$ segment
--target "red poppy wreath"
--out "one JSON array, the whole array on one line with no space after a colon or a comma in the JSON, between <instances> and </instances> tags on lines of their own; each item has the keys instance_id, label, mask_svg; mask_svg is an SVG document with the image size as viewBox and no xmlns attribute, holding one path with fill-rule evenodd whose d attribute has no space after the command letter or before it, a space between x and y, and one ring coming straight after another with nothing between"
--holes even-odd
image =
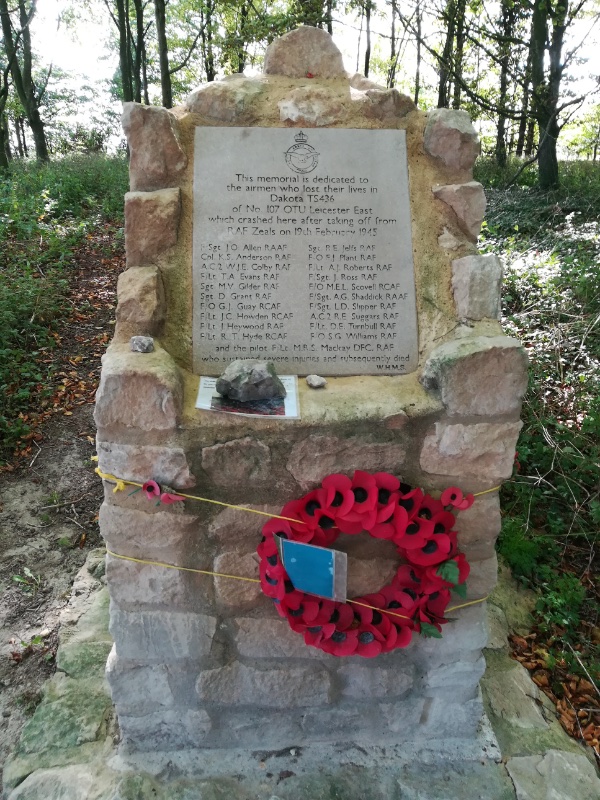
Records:
<instances>
[{"instance_id":1,"label":"red poppy wreath","mask_svg":"<svg viewBox=\"0 0 600 800\"><path fill-rule=\"evenodd\" d=\"M470 568L465 556L458 551L453 510L464 510L473 504L473 495L464 496L460 489L450 487L437 499L385 472L372 474L357 470L352 478L339 474L328 475L319 487L299 499L288 502L281 511L281 518L270 519L262 529L263 537L257 549L260 559L260 578L263 593L273 599L279 614L286 619L293 631L303 634L306 644L338 656L358 655L369 658L408 646L415 632L427 637L441 638L442 625L449 621L444 616L453 590L464 598ZM333 545L340 533L357 535L365 531L372 537L392 540L403 560L391 582L375 593L355 598L345 603L317 597L295 589L284 568L275 536L326 547Z\"/></svg>"}]
</instances>

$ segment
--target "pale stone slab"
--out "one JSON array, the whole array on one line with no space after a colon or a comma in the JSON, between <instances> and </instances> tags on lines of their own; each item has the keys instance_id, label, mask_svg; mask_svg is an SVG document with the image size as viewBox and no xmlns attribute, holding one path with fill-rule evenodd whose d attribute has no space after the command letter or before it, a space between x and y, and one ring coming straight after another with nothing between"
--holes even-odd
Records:
<instances>
[{"instance_id":1,"label":"pale stone slab","mask_svg":"<svg viewBox=\"0 0 600 800\"><path fill-rule=\"evenodd\" d=\"M557 750L548 750L543 756L539 755L512 758L508 760L506 767L515 786L517 800L596 800L600 795L600 781L593 766L583 754L575 754Z\"/></svg>"},{"instance_id":2,"label":"pale stone slab","mask_svg":"<svg viewBox=\"0 0 600 800\"><path fill-rule=\"evenodd\" d=\"M343 439L334 436L322 435L311 435L293 446L286 467L305 491L319 484L325 475L336 472L352 474L359 464L363 471L385 470L394 473L403 465L406 453L402 444L394 442L366 442L357 438Z\"/></svg>"},{"instance_id":3,"label":"pale stone slab","mask_svg":"<svg viewBox=\"0 0 600 800\"><path fill-rule=\"evenodd\" d=\"M424 367L422 382L429 389L437 390L450 416L490 416L506 414L519 414L521 407L521 402L527 387L527 372L528 360L526 352L518 340L504 336L486 337L480 336L448 341L432 351Z\"/></svg>"},{"instance_id":4,"label":"pale stone slab","mask_svg":"<svg viewBox=\"0 0 600 800\"><path fill-rule=\"evenodd\" d=\"M418 353L416 308L405 132L396 130L308 130L197 127L195 140L193 266L193 323L194 369L197 373L217 375L234 358L268 358L283 373L334 375L377 374L402 374L416 370Z\"/></svg>"},{"instance_id":5,"label":"pale stone slab","mask_svg":"<svg viewBox=\"0 0 600 800\"><path fill-rule=\"evenodd\" d=\"M254 705L278 708L291 708L299 706L319 706L329 703L331 678L326 670L313 668L309 669L292 667L285 669L260 670L235 662L226 666L201 672L195 687L201 700L222 705Z\"/></svg>"},{"instance_id":6,"label":"pale stone slab","mask_svg":"<svg viewBox=\"0 0 600 800\"><path fill-rule=\"evenodd\" d=\"M443 161L448 167L458 170L471 170L474 162L480 151L479 141L469 115L466 111L442 108L438 108L429 112L427 125L424 136L424 145L427 152Z\"/></svg>"},{"instance_id":7,"label":"pale stone slab","mask_svg":"<svg viewBox=\"0 0 600 800\"><path fill-rule=\"evenodd\" d=\"M264 62L264 74L281 75L294 78L346 78L342 55L327 31L311 26L302 26L274 40L267 49Z\"/></svg>"},{"instance_id":8,"label":"pale stone slab","mask_svg":"<svg viewBox=\"0 0 600 800\"><path fill-rule=\"evenodd\" d=\"M499 258L494 254L489 253L484 255L473 255L454 260L452 264L452 288L459 317L471 319L499 318L501 309L501 290L503 271L503 265Z\"/></svg>"},{"instance_id":9,"label":"pale stone slab","mask_svg":"<svg viewBox=\"0 0 600 800\"><path fill-rule=\"evenodd\" d=\"M440 421L435 424L435 430L426 436L420 458L420 463L423 470L431 474L454 476L474 476L496 480L509 478L513 467L517 437L522 426L522 422L498 423L480 423L469 425Z\"/></svg>"}]
</instances>

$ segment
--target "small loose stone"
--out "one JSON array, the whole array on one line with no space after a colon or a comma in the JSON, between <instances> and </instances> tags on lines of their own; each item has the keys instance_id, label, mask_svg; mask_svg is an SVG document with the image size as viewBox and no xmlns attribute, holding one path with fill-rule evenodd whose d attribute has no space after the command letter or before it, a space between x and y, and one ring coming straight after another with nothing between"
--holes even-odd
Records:
<instances>
[{"instance_id":1,"label":"small loose stone","mask_svg":"<svg viewBox=\"0 0 600 800\"><path fill-rule=\"evenodd\" d=\"M147 336L132 336L130 340L130 348L132 352L149 353L154 351L154 338Z\"/></svg>"},{"instance_id":2,"label":"small loose stone","mask_svg":"<svg viewBox=\"0 0 600 800\"><path fill-rule=\"evenodd\" d=\"M327 384L327 380L320 376L315 374L311 374L306 377L306 382L309 387L313 389L317 389L325 387Z\"/></svg>"}]
</instances>

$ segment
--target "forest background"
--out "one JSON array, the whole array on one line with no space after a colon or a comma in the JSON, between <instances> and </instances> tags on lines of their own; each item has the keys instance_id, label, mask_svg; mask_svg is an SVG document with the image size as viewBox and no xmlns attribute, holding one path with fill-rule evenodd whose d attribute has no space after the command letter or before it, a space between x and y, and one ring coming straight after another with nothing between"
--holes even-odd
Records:
<instances>
[{"instance_id":1,"label":"forest background","mask_svg":"<svg viewBox=\"0 0 600 800\"><path fill-rule=\"evenodd\" d=\"M503 489L503 527L498 549L518 578L539 591L530 636L514 638L514 653L532 673L533 680L554 700L562 727L600 753L600 601L598 539L600 520L600 165L600 62L595 55L600 17L599 0L346 0L77 0L0 0L0 471L13 471L34 460L49 416L71 415L78 405L93 402L101 351L110 337L112 320L93 324L94 309L106 303L122 260L122 204L127 185L126 151L119 120L122 100L173 107L198 85L235 72L259 72L268 42L303 23L329 30L344 53L347 67L411 96L420 108L447 107L466 110L475 122L483 147L474 174L485 186L490 204L478 246L501 255L506 263L503 326L523 341L531 360L531 377L513 478ZM81 266L93 251L97 280L80 287ZM25 563L15 570L14 580L27 591L36 577ZM74 339L61 335L66 324L94 334Z\"/></svg>"}]
</instances>

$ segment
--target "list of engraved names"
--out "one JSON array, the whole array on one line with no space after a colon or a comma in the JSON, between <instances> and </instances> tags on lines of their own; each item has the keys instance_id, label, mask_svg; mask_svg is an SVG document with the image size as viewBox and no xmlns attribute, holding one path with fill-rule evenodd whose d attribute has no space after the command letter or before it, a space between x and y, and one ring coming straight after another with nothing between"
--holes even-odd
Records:
<instances>
[{"instance_id":1,"label":"list of engraved names","mask_svg":"<svg viewBox=\"0 0 600 800\"><path fill-rule=\"evenodd\" d=\"M417 332L405 141L404 131L197 128L195 141L193 295L194 370L200 374L215 374L236 357L273 360L281 374L318 372L325 375L362 374L402 374L417 368Z\"/></svg>"}]
</instances>

